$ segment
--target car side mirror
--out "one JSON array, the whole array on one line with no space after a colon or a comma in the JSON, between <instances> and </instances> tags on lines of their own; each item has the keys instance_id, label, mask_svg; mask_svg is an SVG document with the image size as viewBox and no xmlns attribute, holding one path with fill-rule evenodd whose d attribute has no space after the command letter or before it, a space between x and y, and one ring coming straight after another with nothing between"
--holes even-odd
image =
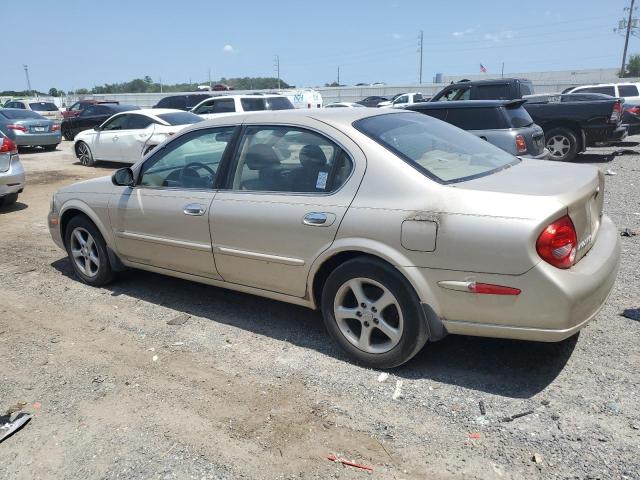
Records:
<instances>
[{"instance_id":1,"label":"car side mirror","mask_svg":"<svg viewBox=\"0 0 640 480\"><path fill-rule=\"evenodd\" d=\"M134 174L131 168L127 167L116 170L112 177L112 183L117 186L125 186L132 187L135 185L135 181Z\"/></svg>"},{"instance_id":2,"label":"car side mirror","mask_svg":"<svg viewBox=\"0 0 640 480\"><path fill-rule=\"evenodd\" d=\"M94 129L94 131L101 131L101 127L100 126L96 126L92 129Z\"/></svg>"}]
</instances>

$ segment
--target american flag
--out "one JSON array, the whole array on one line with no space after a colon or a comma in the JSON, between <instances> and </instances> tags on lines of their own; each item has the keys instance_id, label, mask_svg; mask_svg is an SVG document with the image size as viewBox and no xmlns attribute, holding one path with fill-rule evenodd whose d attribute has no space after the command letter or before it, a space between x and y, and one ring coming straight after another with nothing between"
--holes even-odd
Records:
<instances>
[{"instance_id":1,"label":"american flag","mask_svg":"<svg viewBox=\"0 0 640 480\"><path fill-rule=\"evenodd\" d=\"M486 67L482 64L480 64L480 72L483 73L487 73L487 71Z\"/></svg>"}]
</instances>

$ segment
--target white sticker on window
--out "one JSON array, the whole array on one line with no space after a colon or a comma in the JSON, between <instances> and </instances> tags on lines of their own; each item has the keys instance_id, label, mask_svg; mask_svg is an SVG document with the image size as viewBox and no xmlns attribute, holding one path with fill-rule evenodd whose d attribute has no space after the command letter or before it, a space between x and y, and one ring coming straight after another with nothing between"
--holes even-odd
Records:
<instances>
[{"instance_id":1,"label":"white sticker on window","mask_svg":"<svg viewBox=\"0 0 640 480\"><path fill-rule=\"evenodd\" d=\"M325 189L327 181L328 176L328 172L324 172L322 171L318 173L318 175L316 183L316 189Z\"/></svg>"}]
</instances>

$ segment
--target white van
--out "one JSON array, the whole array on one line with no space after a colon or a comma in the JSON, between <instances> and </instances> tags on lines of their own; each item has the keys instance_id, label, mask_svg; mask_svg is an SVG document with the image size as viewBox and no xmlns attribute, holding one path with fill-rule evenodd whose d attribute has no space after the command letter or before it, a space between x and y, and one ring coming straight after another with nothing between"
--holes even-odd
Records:
<instances>
[{"instance_id":1,"label":"white van","mask_svg":"<svg viewBox=\"0 0 640 480\"><path fill-rule=\"evenodd\" d=\"M216 118L222 115L240 112L244 112L268 110L280 110L293 109L294 105L286 96L277 94L259 94L242 94L213 96L202 101L190 110L191 112L200 116L206 119Z\"/></svg>"},{"instance_id":2,"label":"white van","mask_svg":"<svg viewBox=\"0 0 640 480\"><path fill-rule=\"evenodd\" d=\"M636 102L640 101L640 83L611 83L609 84L598 84L573 87L565 90L561 93L597 93L609 95L613 97L620 97L631 102Z\"/></svg>"},{"instance_id":3,"label":"white van","mask_svg":"<svg viewBox=\"0 0 640 480\"><path fill-rule=\"evenodd\" d=\"M287 90L279 91L278 93L288 98L292 103L296 109L305 109L322 108L323 104L323 100L320 93L312 89L299 89L297 90Z\"/></svg>"}]
</instances>

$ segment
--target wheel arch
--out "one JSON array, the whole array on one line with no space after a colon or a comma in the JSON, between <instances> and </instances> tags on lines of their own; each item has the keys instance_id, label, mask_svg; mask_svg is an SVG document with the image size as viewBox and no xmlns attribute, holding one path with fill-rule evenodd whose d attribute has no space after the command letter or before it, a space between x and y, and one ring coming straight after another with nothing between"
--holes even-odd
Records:
<instances>
[{"instance_id":1,"label":"wheel arch","mask_svg":"<svg viewBox=\"0 0 640 480\"><path fill-rule=\"evenodd\" d=\"M541 124L538 124L543 130L545 134L545 143L548 132L556 128L560 128L572 131L575 135L578 142L577 149L578 152L582 151L585 147L584 143L585 143L584 135L582 127L577 122L569 120L564 121L555 121L545 122Z\"/></svg>"}]
</instances>

